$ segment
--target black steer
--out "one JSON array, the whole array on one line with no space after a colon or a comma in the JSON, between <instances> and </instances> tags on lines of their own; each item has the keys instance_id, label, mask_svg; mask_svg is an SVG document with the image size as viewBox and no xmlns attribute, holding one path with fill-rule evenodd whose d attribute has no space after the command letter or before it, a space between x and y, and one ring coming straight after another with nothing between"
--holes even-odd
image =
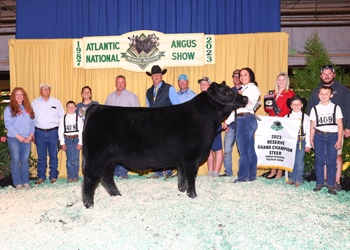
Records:
<instances>
[{"instance_id":1,"label":"black steer","mask_svg":"<svg viewBox=\"0 0 350 250\"><path fill-rule=\"evenodd\" d=\"M207 92L203 92L188 102L178 105L154 108L119 107L98 105L93 105L88 109L83 134L83 153L86 163L83 182L83 203L88 208L94 204L94 193L100 180L103 186L111 196L121 195L114 181L114 171L117 163L133 169L144 170L151 168L159 169L176 166L178 171L178 187L181 192L187 191L188 197L196 198L195 179L200 163L207 159L215 136L221 121L237 108L245 106L248 99L238 94L227 86L213 82Z\"/></svg>"}]
</instances>

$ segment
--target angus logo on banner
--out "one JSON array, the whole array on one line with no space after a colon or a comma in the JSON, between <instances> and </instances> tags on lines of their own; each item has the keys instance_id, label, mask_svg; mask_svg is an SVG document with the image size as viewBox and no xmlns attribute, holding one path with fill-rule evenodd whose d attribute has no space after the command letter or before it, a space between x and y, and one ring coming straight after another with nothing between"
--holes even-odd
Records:
<instances>
[{"instance_id":1,"label":"angus logo on banner","mask_svg":"<svg viewBox=\"0 0 350 250\"><path fill-rule=\"evenodd\" d=\"M127 70L140 72L149 71L151 67L155 62L162 67L204 66L206 64L215 64L215 35L205 35L202 33L176 34L165 34L154 31L144 30L142 31L136 31L124 34L120 36L100 37L85 37L81 39L73 39L73 68L93 69L108 68L122 68Z\"/></svg>"}]
</instances>

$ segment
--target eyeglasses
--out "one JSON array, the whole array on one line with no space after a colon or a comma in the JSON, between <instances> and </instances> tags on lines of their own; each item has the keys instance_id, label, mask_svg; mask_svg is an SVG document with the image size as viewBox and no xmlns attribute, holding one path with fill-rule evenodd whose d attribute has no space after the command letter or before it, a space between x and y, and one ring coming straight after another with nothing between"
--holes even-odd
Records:
<instances>
[{"instance_id":1,"label":"eyeglasses","mask_svg":"<svg viewBox=\"0 0 350 250\"><path fill-rule=\"evenodd\" d=\"M233 76L233 78L239 78L239 76Z\"/></svg>"},{"instance_id":2,"label":"eyeglasses","mask_svg":"<svg viewBox=\"0 0 350 250\"><path fill-rule=\"evenodd\" d=\"M326 66L322 66L321 69L321 75L322 73L325 69L329 69L334 73L335 73L334 66L332 65L324 65Z\"/></svg>"}]
</instances>

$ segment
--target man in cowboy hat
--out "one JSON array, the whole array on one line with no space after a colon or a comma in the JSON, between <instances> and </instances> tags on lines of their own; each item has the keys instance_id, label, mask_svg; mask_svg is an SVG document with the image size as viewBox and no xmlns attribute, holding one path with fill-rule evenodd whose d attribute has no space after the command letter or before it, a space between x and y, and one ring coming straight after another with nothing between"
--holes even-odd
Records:
<instances>
[{"instance_id":1,"label":"man in cowboy hat","mask_svg":"<svg viewBox=\"0 0 350 250\"><path fill-rule=\"evenodd\" d=\"M167 69L162 70L158 65L154 65L151 70L151 72L146 72L146 74L152 78L153 84L146 92L146 101L148 107L161 107L180 104L180 101L176 92L175 88L171 85L166 83L162 80L164 75L167 71ZM159 178L164 176L163 171L158 171L153 175L146 178L150 179L154 179ZM166 170L165 173L168 178L171 174L171 170Z\"/></svg>"}]
</instances>

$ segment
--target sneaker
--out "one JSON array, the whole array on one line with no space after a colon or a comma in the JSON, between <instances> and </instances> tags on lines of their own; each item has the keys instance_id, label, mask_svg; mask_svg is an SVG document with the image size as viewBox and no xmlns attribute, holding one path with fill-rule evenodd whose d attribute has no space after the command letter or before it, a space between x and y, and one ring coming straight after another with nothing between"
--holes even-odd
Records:
<instances>
[{"instance_id":1,"label":"sneaker","mask_svg":"<svg viewBox=\"0 0 350 250\"><path fill-rule=\"evenodd\" d=\"M297 187L301 186L301 183L297 183L296 182L295 187Z\"/></svg>"},{"instance_id":2,"label":"sneaker","mask_svg":"<svg viewBox=\"0 0 350 250\"><path fill-rule=\"evenodd\" d=\"M334 187L328 187L328 192L329 194L336 195L337 194Z\"/></svg>"},{"instance_id":3,"label":"sneaker","mask_svg":"<svg viewBox=\"0 0 350 250\"><path fill-rule=\"evenodd\" d=\"M335 182L334 186L335 190L340 192L341 190L341 184L337 182Z\"/></svg>"},{"instance_id":4,"label":"sneaker","mask_svg":"<svg viewBox=\"0 0 350 250\"><path fill-rule=\"evenodd\" d=\"M72 179L68 179L67 182L70 183L72 182Z\"/></svg>"},{"instance_id":5,"label":"sneaker","mask_svg":"<svg viewBox=\"0 0 350 250\"><path fill-rule=\"evenodd\" d=\"M78 178L74 178L73 181L74 182L78 182L80 180Z\"/></svg>"},{"instance_id":6,"label":"sneaker","mask_svg":"<svg viewBox=\"0 0 350 250\"><path fill-rule=\"evenodd\" d=\"M321 190L324 186L320 185L317 185L316 188L313 189L313 191L317 192Z\"/></svg>"},{"instance_id":7,"label":"sneaker","mask_svg":"<svg viewBox=\"0 0 350 250\"><path fill-rule=\"evenodd\" d=\"M16 190L20 190L24 188L22 185L16 185Z\"/></svg>"},{"instance_id":8,"label":"sneaker","mask_svg":"<svg viewBox=\"0 0 350 250\"><path fill-rule=\"evenodd\" d=\"M51 178L51 182L52 184L56 182L57 182L57 178L53 178L52 180Z\"/></svg>"},{"instance_id":9,"label":"sneaker","mask_svg":"<svg viewBox=\"0 0 350 250\"><path fill-rule=\"evenodd\" d=\"M25 183L27 184L23 184L23 187L27 189L30 189L32 187L28 184L30 183Z\"/></svg>"},{"instance_id":10,"label":"sneaker","mask_svg":"<svg viewBox=\"0 0 350 250\"><path fill-rule=\"evenodd\" d=\"M209 177L213 177L211 173L210 175L209 173L205 176Z\"/></svg>"},{"instance_id":11,"label":"sneaker","mask_svg":"<svg viewBox=\"0 0 350 250\"><path fill-rule=\"evenodd\" d=\"M294 182L290 180L291 181L286 182L286 184L293 185L294 185Z\"/></svg>"}]
</instances>

